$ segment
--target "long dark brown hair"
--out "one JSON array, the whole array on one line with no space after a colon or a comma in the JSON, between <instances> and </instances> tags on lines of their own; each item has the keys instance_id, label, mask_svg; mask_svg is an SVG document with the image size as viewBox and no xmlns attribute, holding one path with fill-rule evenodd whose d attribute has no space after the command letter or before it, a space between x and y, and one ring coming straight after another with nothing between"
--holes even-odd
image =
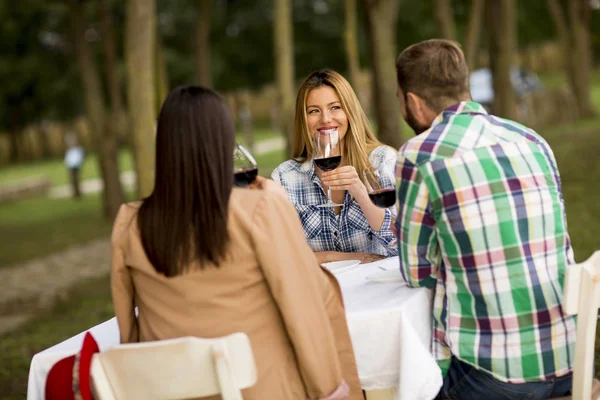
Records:
<instances>
[{"instance_id":1,"label":"long dark brown hair","mask_svg":"<svg viewBox=\"0 0 600 400\"><path fill-rule=\"evenodd\" d=\"M162 105L157 125L156 144L156 168L154 191L143 202L139 210L138 222L142 243L147 256L157 272L169 277L182 274L191 262L198 261L202 266L207 262L218 265L225 255L229 239L227 227L228 206L233 180L233 152L235 137L233 121L229 107L224 100L211 90L195 86L184 86L173 90Z\"/></svg>"}]
</instances>

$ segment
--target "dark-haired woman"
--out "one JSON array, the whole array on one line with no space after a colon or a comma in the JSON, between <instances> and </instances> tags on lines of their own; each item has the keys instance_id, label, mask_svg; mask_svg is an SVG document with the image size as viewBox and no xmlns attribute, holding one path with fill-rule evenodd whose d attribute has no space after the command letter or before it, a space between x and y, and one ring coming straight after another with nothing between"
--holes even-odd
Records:
<instances>
[{"instance_id":1,"label":"dark-haired woman","mask_svg":"<svg viewBox=\"0 0 600 400\"><path fill-rule=\"evenodd\" d=\"M157 126L155 184L153 193L141 202L123 205L117 217L112 236L112 264L111 281L114 304L122 343L165 339L185 336L216 337L242 331L249 336L259 372L257 385L242 392L245 399L302 399L311 398L362 399L339 288L334 279L320 268L306 241L295 210L275 183L268 180L258 180L264 190L232 189L233 169L234 127L229 109L224 101L212 91L198 87L182 87L173 91L162 106Z\"/></svg>"}]
</instances>

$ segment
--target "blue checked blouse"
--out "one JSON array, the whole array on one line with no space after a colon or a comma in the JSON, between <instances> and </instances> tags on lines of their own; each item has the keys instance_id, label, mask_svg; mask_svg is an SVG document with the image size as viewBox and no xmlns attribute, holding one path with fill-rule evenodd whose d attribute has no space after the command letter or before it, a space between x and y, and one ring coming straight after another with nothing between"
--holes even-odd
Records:
<instances>
[{"instance_id":1,"label":"blue checked blouse","mask_svg":"<svg viewBox=\"0 0 600 400\"><path fill-rule=\"evenodd\" d=\"M339 216L335 215L333 207L320 208L316 206L327 202L327 196L316 173L312 160L302 163L292 160L288 160L277 167L272 174L272 179L281 183L287 192L290 200L295 206L300 217L307 240L313 251L364 252L388 256L397 255L397 249L385 247L395 238L391 230L391 222L396 213L395 206L385 210L385 217L381 227L378 231L371 228L357 201L346 191L343 204ZM394 173L397 153L391 147L381 146L373 150L368 158L379 174L383 188L395 188L395 183Z\"/></svg>"}]
</instances>

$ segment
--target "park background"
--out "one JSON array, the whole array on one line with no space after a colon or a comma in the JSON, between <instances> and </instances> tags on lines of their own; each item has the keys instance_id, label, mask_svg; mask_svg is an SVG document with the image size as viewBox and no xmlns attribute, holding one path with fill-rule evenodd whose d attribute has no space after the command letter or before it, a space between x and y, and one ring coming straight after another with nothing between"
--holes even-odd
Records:
<instances>
[{"instance_id":1,"label":"park background","mask_svg":"<svg viewBox=\"0 0 600 400\"><path fill-rule=\"evenodd\" d=\"M260 174L266 176L289 155L289 138L298 83L313 70L328 67L339 71L351 81L381 140L397 149L413 132L403 123L396 98L395 57L408 45L427 38L442 37L457 40L465 51L470 68L491 70L495 114L522 122L534 128L550 142L559 163L570 231L577 261L583 261L600 247L600 87L600 0L161 0L1 0L0 5L0 313L0 399L24 399L29 365L32 355L113 316L108 276L110 261L109 237L113 218L121 202L142 198L152 191L155 118L168 91L179 85L194 83L214 88L226 98L235 114L239 141L247 146L257 158ZM75 134L87 153L81 173L84 196L78 200L72 199L68 172L64 164L65 136ZM510 77L512 68L527 70L540 81L532 90ZM597 352L596 373L600 371Z\"/></svg>"}]
</instances>

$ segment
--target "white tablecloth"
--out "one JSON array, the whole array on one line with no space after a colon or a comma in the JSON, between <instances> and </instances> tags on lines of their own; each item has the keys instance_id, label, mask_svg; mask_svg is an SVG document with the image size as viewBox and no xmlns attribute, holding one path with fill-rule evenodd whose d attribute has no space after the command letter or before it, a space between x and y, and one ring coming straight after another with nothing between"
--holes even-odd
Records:
<instances>
[{"instance_id":1,"label":"white tablecloth","mask_svg":"<svg viewBox=\"0 0 600 400\"><path fill-rule=\"evenodd\" d=\"M399 400L431 399L436 396L442 383L441 371L430 353L431 327L431 293L426 289L410 289L403 283L373 283L366 280L366 276L385 269L398 268L398 258L391 258L373 263L362 265L355 269L337 276L343 293L349 328L356 356L359 376L363 389L368 390L394 388L394 397ZM32 359L29 375L27 400L44 400L45 380L53 364L63 358L78 352L81 347L84 332L37 354ZM117 319L113 318L90 329L102 352L119 343Z\"/></svg>"}]
</instances>

